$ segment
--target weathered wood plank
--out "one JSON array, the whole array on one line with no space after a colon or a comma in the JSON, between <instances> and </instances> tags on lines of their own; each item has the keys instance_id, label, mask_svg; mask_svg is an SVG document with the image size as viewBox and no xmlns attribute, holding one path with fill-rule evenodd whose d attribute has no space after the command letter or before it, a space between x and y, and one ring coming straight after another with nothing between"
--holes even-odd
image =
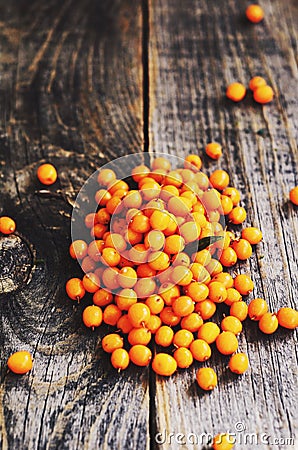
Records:
<instances>
[{"instance_id":1,"label":"weathered wood plank","mask_svg":"<svg viewBox=\"0 0 298 450\"><path fill-rule=\"evenodd\" d=\"M149 412L148 371L129 369L123 376L115 373L107 358L97 346L98 334L86 331L81 322L82 305L74 306L66 297L64 290L65 281L80 270L67 256L70 239L70 220L71 206L61 198L46 198L33 194L41 188L36 179L36 169L41 162L52 161L59 171L59 182L49 190L61 189L72 198L95 169L116 156L141 150L143 141L141 48L142 44L141 7L138 1L118 1L70 0L63 2L54 0L46 3L20 1L0 2L0 42L1 48L0 65L1 79L0 83L1 111L0 115L1 199L0 212L15 217L19 233L32 248L35 255L35 269L30 283L19 290L1 296L0 312L1 320L0 347L1 369L0 406L0 447L4 449L147 448L148 444ZM23 378L6 373L6 359L14 350L26 348L32 352L35 359L33 371ZM20 255L15 251L11 255L16 261Z\"/></svg>"},{"instance_id":2,"label":"weathered wood plank","mask_svg":"<svg viewBox=\"0 0 298 450\"><path fill-rule=\"evenodd\" d=\"M244 14L247 3L232 0L211 2L206 0L200 2L171 0L150 0L150 44L149 48L150 110L149 130L150 150L183 156L192 151L202 156L207 174L218 167L227 168L232 182L241 192L243 205L248 209L247 224L254 224L262 229L264 237L250 261L236 265L236 273L250 271L256 285L252 296L265 297L273 311L284 305L297 306L297 210L288 201L288 192L297 182L297 64L297 5L293 2L262 0L261 4L266 12L265 21L257 26L247 23ZM153 437L157 432L161 449L202 448L202 445L180 445L191 434L216 433L228 430L237 434L238 442L236 449L245 449L244 433L256 433L259 439L257 448L292 448L289 442L283 444L283 439L293 437L297 431L296 385L297 371L297 335L281 330L269 338L261 334L254 325L248 322L240 340L240 348L249 354L251 369L238 380L226 369L227 360L214 354L210 362L219 375L219 387L210 394L202 395L195 383L195 369L182 372L167 380L157 378L153 385L156 395L153 406L156 416ZM234 104L225 98L225 87L234 80L246 84L253 75L263 75L274 88L276 98L272 104L262 107L254 103L249 93L242 103ZM213 139L223 143L224 157L217 163L211 162L204 154L204 145ZM261 442L262 432L271 437L271 443ZM239 421L246 431L237 433L236 426ZM246 448L256 448L256 443L248 443ZM174 442L178 432L185 437L177 436L181 443ZM175 433L170 444L169 432ZM162 444L165 432L169 439ZM277 438L277 445L273 445L273 438Z\"/></svg>"}]
</instances>

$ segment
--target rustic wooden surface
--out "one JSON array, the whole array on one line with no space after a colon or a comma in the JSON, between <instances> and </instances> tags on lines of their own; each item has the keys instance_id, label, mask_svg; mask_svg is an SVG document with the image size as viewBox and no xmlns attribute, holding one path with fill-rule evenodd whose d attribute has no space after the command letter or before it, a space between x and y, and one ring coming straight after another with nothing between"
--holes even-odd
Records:
<instances>
[{"instance_id":1,"label":"rustic wooden surface","mask_svg":"<svg viewBox=\"0 0 298 450\"><path fill-rule=\"evenodd\" d=\"M265 296L273 310L285 305L297 306L297 209L288 203L288 190L297 183L297 38L298 12L295 0L262 0L267 17L261 25L251 25L243 16L247 2L241 1L152 0L148 2L79 0L39 2L12 1L8 3L0 0L0 135L1 145L0 212L16 217L19 235L14 241L1 240L0 289L3 293L0 298L1 333L0 338L1 377L0 398L0 446L4 449L102 448L107 449L183 448L202 449L202 445L181 444L190 434L215 433L228 429L234 433L241 422L246 431L238 434L236 449L276 449L295 448L281 440L294 436L297 425L297 354L295 333L279 330L273 337L265 337L250 322L241 337L241 348L249 354L251 369L239 379L228 373L226 360L215 355L210 362L219 373L219 388L203 395L194 382L195 367L164 380L148 371L132 368L120 375L110 368L108 360L97 347L98 334L89 332L81 325L81 307L74 307L64 293L65 280L78 271L77 265L69 260L67 250L70 240L69 216L73 200L84 181L97 167L118 156L142 150L159 151L181 156L196 151L202 156L204 145L213 138L223 143L224 155L219 164L203 158L206 172L218 167L228 168L233 184L239 188L248 211L247 223L261 227L265 237L248 263L238 264L236 272L250 271L255 282L254 296ZM276 100L266 107L257 106L249 96L237 106L224 99L225 86L232 81L246 82L255 74L263 75L274 88ZM22 378L6 372L6 361L9 353L24 347L34 353L35 363L31 373ZM35 177L36 167L48 159L59 168L59 182L51 189L59 192L55 197L35 194L41 188ZM270 435L279 440L279 444L244 445L244 432ZM21 263L24 269L20 277L14 267Z\"/></svg>"}]
</instances>

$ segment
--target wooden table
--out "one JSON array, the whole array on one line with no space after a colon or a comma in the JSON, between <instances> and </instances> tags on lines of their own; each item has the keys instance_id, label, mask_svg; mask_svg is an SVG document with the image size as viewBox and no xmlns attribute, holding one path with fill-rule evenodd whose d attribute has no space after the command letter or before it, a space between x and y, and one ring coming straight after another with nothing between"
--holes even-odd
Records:
<instances>
[{"instance_id":1,"label":"wooden table","mask_svg":"<svg viewBox=\"0 0 298 450\"><path fill-rule=\"evenodd\" d=\"M167 379L157 378L151 370L132 367L118 375L98 346L98 332L90 332L81 324L82 305L76 306L66 296L64 289L66 279L80 272L77 264L69 259L70 219L74 197L88 176L108 161L126 153L158 151L181 156L194 152L202 156L206 173L219 167L227 169L232 183L240 190L248 215L246 223L261 227L264 237L250 260L236 265L234 272L250 272L256 286L251 297L265 297L273 311L284 305L297 306L297 208L288 202L288 191L297 184L297 37L298 13L296 0L260 0L266 16L264 22L254 26L246 20L244 12L248 2L241 0L143 0L80 0L50 1L1 0L0 4L1 206L0 212L16 218L18 235L1 239L0 333L1 373L0 407L1 449L16 449L201 449L204 445L190 443L204 432L214 434L227 430L237 433L237 449L292 449L297 423L297 351L295 333L282 329L268 337L259 332L256 324L247 323L240 339L240 348L249 354L251 369L241 377L234 376L227 370L227 359L214 354L210 362L219 374L219 386L211 393L203 394L194 382L198 364ZM267 106L256 105L250 93L240 104L233 103L225 98L225 88L232 81L247 83L253 75L263 75L275 91L275 100ZM7 373L6 360L17 349L28 349L34 356L34 369L23 377ZM45 161L53 162L59 171L59 180L51 189L52 195L42 194L36 176L36 168ZM204 145L212 140L221 142L224 150L222 159L216 163L204 156Z\"/></svg>"}]
</instances>

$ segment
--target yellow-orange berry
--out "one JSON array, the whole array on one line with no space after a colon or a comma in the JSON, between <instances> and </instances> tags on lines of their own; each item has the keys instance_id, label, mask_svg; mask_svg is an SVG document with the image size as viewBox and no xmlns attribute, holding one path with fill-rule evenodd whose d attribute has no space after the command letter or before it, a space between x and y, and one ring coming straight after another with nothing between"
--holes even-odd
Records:
<instances>
[{"instance_id":1,"label":"yellow-orange berry","mask_svg":"<svg viewBox=\"0 0 298 450\"><path fill-rule=\"evenodd\" d=\"M249 363L247 355L244 353L237 353L233 355L232 355L229 361L229 367L231 371L238 374L242 374L243 373L248 369Z\"/></svg>"},{"instance_id":2,"label":"yellow-orange berry","mask_svg":"<svg viewBox=\"0 0 298 450\"><path fill-rule=\"evenodd\" d=\"M122 348L118 348L112 352L111 359L111 363L115 369L119 370L117 371L124 370L128 367L130 361L128 352L124 349Z\"/></svg>"},{"instance_id":3,"label":"yellow-orange berry","mask_svg":"<svg viewBox=\"0 0 298 450\"><path fill-rule=\"evenodd\" d=\"M103 337L101 344L104 351L108 353L111 353L118 348L122 348L123 346L123 338L116 333L112 333Z\"/></svg>"},{"instance_id":4,"label":"yellow-orange berry","mask_svg":"<svg viewBox=\"0 0 298 450\"><path fill-rule=\"evenodd\" d=\"M211 368L203 367L198 370L196 375L196 379L199 386L204 390L211 390L215 388L217 384L217 376L213 369Z\"/></svg>"},{"instance_id":5,"label":"yellow-orange berry","mask_svg":"<svg viewBox=\"0 0 298 450\"><path fill-rule=\"evenodd\" d=\"M132 362L136 365L143 367L147 366L149 364L152 357L152 353L150 349L147 346L139 344L135 344L137 345L133 345L129 351L129 357Z\"/></svg>"},{"instance_id":6,"label":"yellow-orange berry","mask_svg":"<svg viewBox=\"0 0 298 450\"><path fill-rule=\"evenodd\" d=\"M101 325L103 318L103 314L101 308L95 305L91 305L86 307L83 312L82 318L84 323L86 327L94 329L94 327L97 327Z\"/></svg>"},{"instance_id":7,"label":"yellow-orange berry","mask_svg":"<svg viewBox=\"0 0 298 450\"><path fill-rule=\"evenodd\" d=\"M206 154L211 158L215 160L219 159L221 157L222 153L222 147L219 143L215 142L210 142L212 143L208 143L205 149Z\"/></svg>"},{"instance_id":8,"label":"yellow-orange berry","mask_svg":"<svg viewBox=\"0 0 298 450\"><path fill-rule=\"evenodd\" d=\"M264 86L258 87L253 93L253 97L256 102L259 103L264 104L268 103L272 101L274 96L274 92L272 88L270 86L266 85Z\"/></svg>"},{"instance_id":9,"label":"yellow-orange berry","mask_svg":"<svg viewBox=\"0 0 298 450\"><path fill-rule=\"evenodd\" d=\"M289 196L290 200L294 205L298 205L298 186L295 187L290 190Z\"/></svg>"},{"instance_id":10,"label":"yellow-orange berry","mask_svg":"<svg viewBox=\"0 0 298 450\"><path fill-rule=\"evenodd\" d=\"M178 367L181 368L188 368L193 362L193 356L191 352L188 348L183 347L179 347L174 353L173 355Z\"/></svg>"},{"instance_id":11,"label":"yellow-orange berry","mask_svg":"<svg viewBox=\"0 0 298 450\"><path fill-rule=\"evenodd\" d=\"M260 319L259 322L259 328L263 333L267 334L271 334L275 332L278 327L278 319L275 313L266 312Z\"/></svg>"},{"instance_id":12,"label":"yellow-orange berry","mask_svg":"<svg viewBox=\"0 0 298 450\"><path fill-rule=\"evenodd\" d=\"M249 21L253 23L258 23L263 20L264 16L264 12L262 8L257 4L252 4L248 6L246 10L246 16Z\"/></svg>"},{"instance_id":13,"label":"yellow-orange berry","mask_svg":"<svg viewBox=\"0 0 298 450\"><path fill-rule=\"evenodd\" d=\"M236 82L232 83L227 87L226 93L226 96L230 99L235 102L239 102L240 101L244 98L246 94L246 90L245 86L242 83Z\"/></svg>"},{"instance_id":14,"label":"yellow-orange berry","mask_svg":"<svg viewBox=\"0 0 298 450\"><path fill-rule=\"evenodd\" d=\"M4 216L0 217L0 232L3 234L7 235L12 234L15 230L16 229L16 225L15 221L11 218L7 216Z\"/></svg>"},{"instance_id":15,"label":"yellow-orange berry","mask_svg":"<svg viewBox=\"0 0 298 450\"><path fill-rule=\"evenodd\" d=\"M287 307L283 307L282 309L281 307L277 313L277 317L279 325L285 328L291 329L295 329L298 325L298 311L293 309L294 308Z\"/></svg>"},{"instance_id":16,"label":"yellow-orange berry","mask_svg":"<svg viewBox=\"0 0 298 450\"><path fill-rule=\"evenodd\" d=\"M238 346L238 341L235 335L235 334L230 331L222 331L224 332L220 333L216 339L216 346L219 352L225 355L229 355L233 353L237 350Z\"/></svg>"},{"instance_id":17,"label":"yellow-orange berry","mask_svg":"<svg viewBox=\"0 0 298 450\"><path fill-rule=\"evenodd\" d=\"M54 166L51 164L46 163L39 166L37 172L37 176L40 182L45 185L50 185L54 184L57 179L57 172Z\"/></svg>"},{"instance_id":18,"label":"yellow-orange berry","mask_svg":"<svg viewBox=\"0 0 298 450\"><path fill-rule=\"evenodd\" d=\"M28 372L32 369L33 363L31 354L27 351L18 351L14 353L8 358L7 364L9 369L13 372L17 374L24 374Z\"/></svg>"},{"instance_id":19,"label":"yellow-orange berry","mask_svg":"<svg viewBox=\"0 0 298 450\"><path fill-rule=\"evenodd\" d=\"M235 441L235 437L226 433L222 433L215 436L212 443L212 449L215 450L230 450L234 447Z\"/></svg>"},{"instance_id":20,"label":"yellow-orange berry","mask_svg":"<svg viewBox=\"0 0 298 450\"><path fill-rule=\"evenodd\" d=\"M152 364L152 368L154 372L160 375L167 376L171 376L177 369L177 363L175 359L172 356L165 353L157 353L153 359Z\"/></svg>"}]
</instances>

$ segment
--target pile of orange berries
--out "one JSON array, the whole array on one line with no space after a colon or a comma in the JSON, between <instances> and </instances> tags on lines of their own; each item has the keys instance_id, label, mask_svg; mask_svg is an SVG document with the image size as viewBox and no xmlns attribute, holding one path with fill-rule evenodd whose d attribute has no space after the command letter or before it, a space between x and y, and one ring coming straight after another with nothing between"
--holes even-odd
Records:
<instances>
[{"instance_id":1,"label":"pile of orange berries","mask_svg":"<svg viewBox=\"0 0 298 450\"><path fill-rule=\"evenodd\" d=\"M205 362L211 357L213 343L221 354L230 356L229 367L232 372L242 374L248 367L248 357L243 353L238 353L238 336L242 329L242 323L248 315L254 320L259 320L260 328L265 334L276 330L278 324L288 328L296 328L298 312L289 308L282 308L278 314L270 314L263 299L255 299L249 305L241 298L253 292L254 284L249 275L239 274L233 277L223 269L234 266L238 260L243 261L252 256L253 246L261 241L263 233L256 227L243 228L241 234L227 229L226 223L238 226L246 220L246 211L240 204L240 192L231 186L228 173L223 170L215 170L208 176L201 171L202 163L199 155L188 155L184 162L184 167L173 170L169 160L163 157L155 158L151 168L144 165L134 167L130 177L137 188L131 189L129 183L116 177L112 169L102 169L97 176L98 190L94 193L98 209L86 215L84 222L90 233L90 240L75 239L69 249L71 257L79 261L85 274L82 278L72 278L66 282L66 292L71 299L79 301L88 293L92 295L93 304L85 307L83 314L84 325L93 329L104 323L113 329L101 341L103 350L111 355L111 363L116 369L124 370L131 362L139 366L147 366L152 359L152 368L157 374L170 376L179 368L188 368L194 361ZM217 385L217 376L212 368L202 366L197 373L197 382L202 389L211 390ZM222 302L231 309L218 325L210 320ZM153 358L151 343L156 343L157 352Z\"/></svg>"},{"instance_id":2,"label":"pile of orange berries","mask_svg":"<svg viewBox=\"0 0 298 450\"><path fill-rule=\"evenodd\" d=\"M254 76L249 82L249 88L253 94L253 98L257 103L264 104L271 102L273 100L274 94L273 89L269 86L264 78L260 76ZM227 88L226 93L227 98L235 102L240 102L246 95L246 89L245 85L239 82L235 82L230 84Z\"/></svg>"}]
</instances>

